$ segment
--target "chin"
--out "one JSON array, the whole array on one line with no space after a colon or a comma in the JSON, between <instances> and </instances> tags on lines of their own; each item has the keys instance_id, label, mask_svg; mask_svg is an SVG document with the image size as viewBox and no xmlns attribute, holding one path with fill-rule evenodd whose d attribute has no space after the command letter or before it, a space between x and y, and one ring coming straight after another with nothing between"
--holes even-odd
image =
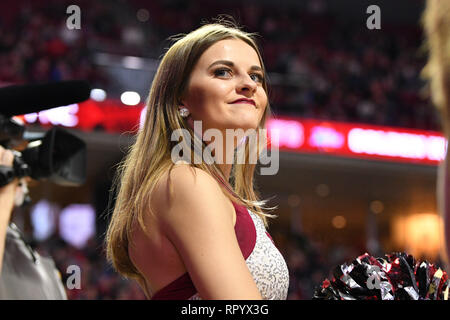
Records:
<instances>
[{"instance_id":1,"label":"chin","mask_svg":"<svg viewBox=\"0 0 450 320\"><path fill-rule=\"evenodd\" d=\"M259 119L253 116L246 116L244 115L240 116L236 115L236 118L232 120L234 120L234 127L236 128L240 128L245 130L250 129L257 129L259 121L257 120Z\"/></svg>"},{"instance_id":2,"label":"chin","mask_svg":"<svg viewBox=\"0 0 450 320\"><path fill-rule=\"evenodd\" d=\"M258 126L258 124L255 120L254 122L244 122L237 123L231 128L236 129L241 129L245 131L251 129L257 130Z\"/></svg>"}]
</instances>

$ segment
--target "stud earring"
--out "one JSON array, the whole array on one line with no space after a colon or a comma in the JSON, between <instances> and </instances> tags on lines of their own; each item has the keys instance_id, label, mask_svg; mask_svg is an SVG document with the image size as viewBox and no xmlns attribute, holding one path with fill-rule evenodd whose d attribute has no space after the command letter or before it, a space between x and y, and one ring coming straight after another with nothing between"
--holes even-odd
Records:
<instances>
[{"instance_id":1,"label":"stud earring","mask_svg":"<svg viewBox=\"0 0 450 320\"><path fill-rule=\"evenodd\" d=\"M184 107L183 107L179 109L180 116L184 118L188 117L190 113L188 109Z\"/></svg>"}]
</instances>

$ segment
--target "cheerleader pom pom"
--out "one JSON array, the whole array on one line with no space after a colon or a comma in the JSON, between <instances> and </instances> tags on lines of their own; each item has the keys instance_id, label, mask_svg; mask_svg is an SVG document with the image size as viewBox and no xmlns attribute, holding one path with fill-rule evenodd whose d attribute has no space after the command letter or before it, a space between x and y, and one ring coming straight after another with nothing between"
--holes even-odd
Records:
<instances>
[{"instance_id":1,"label":"cheerleader pom pom","mask_svg":"<svg viewBox=\"0 0 450 320\"><path fill-rule=\"evenodd\" d=\"M350 264L340 265L334 268L331 280L325 279L320 287L316 288L312 299L331 300L448 300L449 292L449 281L447 273L436 266L426 261L416 261L414 257L405 253L394 253L385 255L385 258L376 258L366 253L357 258Z\"/></svg>"}]
</instances>

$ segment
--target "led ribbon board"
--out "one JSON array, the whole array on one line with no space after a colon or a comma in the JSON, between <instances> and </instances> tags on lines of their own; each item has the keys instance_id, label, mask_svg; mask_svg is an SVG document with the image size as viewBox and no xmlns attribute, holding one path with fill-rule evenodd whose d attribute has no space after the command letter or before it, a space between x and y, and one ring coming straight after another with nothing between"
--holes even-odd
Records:
<instances>
[{"instance_id":1,"label":"led ribbon board","mask_svg":"<svg viewBox=\"0 0 450 320\"><path fill-rule=\"evenodd\" d=\"M447 142L442 133L430 131L351 123L305 119L290 117L277 116L267 121L268 148L271 144L270 140L278 138L280 151L298 152L302 153L323 154L334 156L413 163L418 164L437 165L445 158ZM143 124L145 113L144 105L141 103L135 106L126 106L118 100L107 99L103 101L95 101L90 99L79 104L51 109L38 113L21 116L22 120L27 123L39 123L44 126L59 125L90 131L96 128L101 128L107 132L114 133L121 133L127 131L133 131Z\"/></svg>"}]
</instances>

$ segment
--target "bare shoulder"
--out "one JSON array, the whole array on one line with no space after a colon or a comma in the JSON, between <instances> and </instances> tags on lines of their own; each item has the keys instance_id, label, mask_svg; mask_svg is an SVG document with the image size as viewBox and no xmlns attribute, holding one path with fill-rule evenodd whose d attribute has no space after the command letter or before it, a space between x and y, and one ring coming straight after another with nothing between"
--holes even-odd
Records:
<instances>
[{"instance_id":1,"label":"bare shoulder","mask_svg":"<svg viewBox=\"0 0 450 320\"><path fill-rule=\"evenodd\" d=\"M202 207L211 209L219 207L218 213L221 207L227 207L227 198L223 193L217 181L208 173L201 169L185 164L177 164L169 171L165 172L155 187L152 197L152 203L158 210L159 214L158 218L163 220L170 217L170 212L186 212L192 210L185 210L190 207L198 209Z\"/></svg>"}]
</instances>

